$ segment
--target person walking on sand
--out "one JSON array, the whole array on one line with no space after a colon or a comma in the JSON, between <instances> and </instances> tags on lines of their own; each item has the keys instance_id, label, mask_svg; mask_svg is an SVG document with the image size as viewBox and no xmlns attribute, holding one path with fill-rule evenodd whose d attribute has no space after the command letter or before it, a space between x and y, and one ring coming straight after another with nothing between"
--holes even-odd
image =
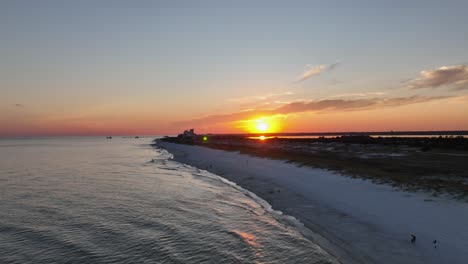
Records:
<instances>
[{"instance_id":1,"label":"person walking on sand","mask_svg":"<svg viewBox=\"0 0 468 264\"><path fill-rule=\"evenodd\" d=\"M416 236L412 234L411 233L411 237L412 237L410 241L411 241L412 244L415 244L416 240Z\"/></svg>"}]
</instances>

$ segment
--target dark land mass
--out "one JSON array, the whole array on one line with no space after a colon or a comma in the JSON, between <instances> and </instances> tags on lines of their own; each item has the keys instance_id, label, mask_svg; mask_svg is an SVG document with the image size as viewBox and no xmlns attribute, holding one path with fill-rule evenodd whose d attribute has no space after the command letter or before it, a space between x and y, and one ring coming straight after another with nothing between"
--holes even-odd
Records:
<instances>
[{"instance_id":1,"label":"dark land mass","mask_svg":"<svg viewBox=\"0 0 468 264\"><path fill-rule=\"evenodd\" d=\"M439 136L468 136L468 131L462 130L454 130L450 131L386 131L364 132L312 132L290 133L268 133L268 136L276 136L280 137L295 136L342 136L370 136L368 135L377 136L431 136L435 135ZM220 134L223 136L237 136L248 137L266 135L265 133L250 133L248 134ZM214 135L220 135L219 133Z\"/></svg>"},{"instance_id":2,"label":"dark land mass","mask_svg":"<svg viewBox=\"0 0 468 264\"><path fill-rule=\"evenodd\" d=\"M168 137L161 139L164 141L182 144L198 145L228 151L237 151L243 154L273 159L283 160L294 163L300 166L308 166L333 170L354 177L368 179L378 183L390 184L399 188L410 191L424 190L432 192L434 196L443 195L449 195L456 198L468 200L468 138L459 136L419 137L373 137L365 135L359 135L311 138L277 138L273 137L262 140L250 138L243 135L199 135L192 137Z\"/></svg>"}]
</instances>

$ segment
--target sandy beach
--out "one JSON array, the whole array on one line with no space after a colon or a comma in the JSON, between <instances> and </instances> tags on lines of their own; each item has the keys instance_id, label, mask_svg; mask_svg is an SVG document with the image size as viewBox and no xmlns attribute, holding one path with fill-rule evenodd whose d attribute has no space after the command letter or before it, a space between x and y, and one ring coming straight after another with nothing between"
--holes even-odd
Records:
<instances>
[{"instance_id":1,"label":"sandy beach","mask_svg":"<svg viewBox=\"0 0 468 264\"><path fill-rule=\"evenodd\" d=\"M164 148L174 155L175 160L219 175L254 193L269 203L273 208L298 219L305 225L304 234L344 263L465 263L468 259L468 207L466 203L442 196L434 197L424 192L405 192L384 184L376 184L366 180L349 177L328 170L299 166L279 160L273 160L203 147L157 141L155 146ZM413 245L410 241L412 233L416 236L416 241Z\"/></svg>"}]
</instances>

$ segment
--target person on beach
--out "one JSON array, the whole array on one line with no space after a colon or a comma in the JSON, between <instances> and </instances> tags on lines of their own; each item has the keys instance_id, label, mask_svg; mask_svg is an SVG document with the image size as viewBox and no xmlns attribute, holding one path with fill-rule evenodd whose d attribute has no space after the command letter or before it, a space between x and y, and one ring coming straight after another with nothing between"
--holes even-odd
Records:
<instances>
[{"instance_id":1,"label":"person on beach","mask_svg":"<svg viewBox=\"0 0 468 264\"><path fill-rule=\"evenodd\" d=\"M437 248L437 240L433 240L434 248Z\"/></svg>"},{"instance_id":2,"label":"person on beach","mask_svg":"<svg viewBox=\"0 0 468 264\"><path fill-rule=\"evenodd\" d=\"M410 241L411 241L412 244L415 244L416 240L416 236L412 234L411 233L411 237L412 237Z\"/></svg>"}]
</instances>

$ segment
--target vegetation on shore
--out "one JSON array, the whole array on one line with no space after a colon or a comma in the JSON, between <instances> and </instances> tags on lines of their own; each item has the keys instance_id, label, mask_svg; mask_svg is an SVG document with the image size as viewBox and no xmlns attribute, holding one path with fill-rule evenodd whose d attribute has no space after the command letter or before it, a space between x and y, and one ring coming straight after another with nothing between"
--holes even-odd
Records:
<instances>
[{"instance_id":1,"label":"vegetation on shore","mask_svg":"<svg viewBox=\"0 0 468 264\"><path fill-rule=\"evenodd\" d=\"M308 166L333 170L341 172L352 177L368 179L378 183L390 184L395 187L411 191L421 190L429 191L435 196L447 194L460 199L468 199L468 138L460 137L433 137L429 138L399 137L342 136L327 138L270 138L262 140L239 136L209 135L211 136L196 136L191 138L167 137L161 140L181 144L197 145L229 151L238 151L243 154L273 159L283 160L294 163L300 166Z\"/></svg>"}]
</instances>

